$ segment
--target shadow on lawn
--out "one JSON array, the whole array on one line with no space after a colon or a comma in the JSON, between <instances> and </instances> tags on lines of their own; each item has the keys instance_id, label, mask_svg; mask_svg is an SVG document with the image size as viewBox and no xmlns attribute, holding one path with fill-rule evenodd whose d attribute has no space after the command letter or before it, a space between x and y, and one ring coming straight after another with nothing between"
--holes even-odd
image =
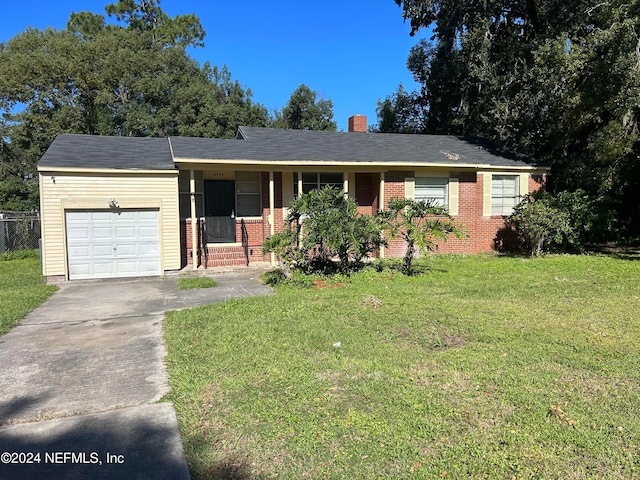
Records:
<instances>
[{"instance_id":1,"label":"shadow on lawn","mask_svg":"<svg viewBox=\"0 0 640 480\"><path fill-rule=\"evenodd\" d=\"M594 253L610 256L610 257L622 260L627 260L640 261L640 246L624 246L609 244L611 245L593 245L589 246L588 251Z\"/></svg>"},{"instance_id":2,"label":"shadow on lawn","mask_svg":"<svg viewBox=\"0 0 640 480\"><path fill-rule=\"evenodd\" d=\"M242 452L232 452L220 453L222 458L212 464L207 463L206 459L210 457L212 453L217 453L218 449L215 440L210 436L200 434L190 435L184 444L191 475L194 480L262 480L267 477L254 473L252 466L253 463L249 455Z\"/></svg>"}]
</instances>

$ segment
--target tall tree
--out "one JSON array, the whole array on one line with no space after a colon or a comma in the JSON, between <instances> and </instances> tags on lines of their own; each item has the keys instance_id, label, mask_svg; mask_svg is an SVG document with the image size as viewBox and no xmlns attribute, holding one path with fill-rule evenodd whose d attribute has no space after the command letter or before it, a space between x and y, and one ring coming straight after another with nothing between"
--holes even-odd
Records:
<instances>
[{"instance_id":1,"label":"tall tree","mask_svg":"<svg viewBox=\"0 0 640 480\"><path fill-rule=\"evenodd\" d=\"M597 3L586 0L488 0L481 2L467 2L423 0L395 0L411 24L413 33L423 28L432 28L432 41L421 41L409 52L408 67L422 87L415 93L417 104L427 111L425 132L473 135L488 137L507 148L531 155L551 165L556 189L583 188L593 196L610 195L618 200L619 213L630 234L640 232L640 146L638 134L640 79L640 1L615 0Z\"/></svg>"},{"instance_id":2,"label":"tall tree","mask_svg":"<svg viewBox=\"0 0 640 480\"><path fill-rule=\"evenodd\" d=\"M288 102L280 113L276 111L273 126L277 128L297 129L306 130L319 130L336 131L337 127L337 123L333 120L333 104L331 100L317 99L317 94L304 84L302 84L293 92Z\"/></svg>"},{"instance_id":3,"label":"tall tree","mask_svg":"<svg viewBox=\"0 0 640 480\"><path fill-rule=\"evenodd\" d=\"M0 113L3 117L0 181L19 180L35 174L35 165L58 133L70 133L140 136L193 135L211 137L233 137L241 124L263 126L268 124L269 116L266 108L253 102L251 92L232 79L226 67L199 66L185 51L186 47L201 45L205 33L195 15L185 15L169 18L160 8L157 0L122 0L105 8L119 22L110 24L105 16L89 12L74 13L70 17L66 30L28 29L0 45Z\"/></svg>"},{"instance_id":4,"label":"tall tree","mask_svg":"<svg viewBox=\"0 0 640 480\"><path fill-rule=\"evenodd\" d=\"M401 83L395 93L382 100L378 100L378 104L376 110L379 124L375 130L381 133L424 133L426 126L427 112L420 103L420 96L415 92L407 92Z\"/></svg>"}]
</instances>

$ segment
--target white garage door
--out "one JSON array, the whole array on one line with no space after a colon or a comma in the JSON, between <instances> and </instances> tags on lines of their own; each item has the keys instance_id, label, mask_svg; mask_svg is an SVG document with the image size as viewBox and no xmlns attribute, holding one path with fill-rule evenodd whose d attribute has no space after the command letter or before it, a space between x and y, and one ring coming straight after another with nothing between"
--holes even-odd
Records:
<instances>
[{"instance_id":1,"label":"white garage door","mask_svg":"<svg viewBox=\"0 0 640 480\"><path fill-rule=\"evenodd\" d=\"M144 211L123 210L119 211L66 211L66 223L69 275L69 280L78 279L107 278L160 275L160 247L158 211Z\"/></svg>"}]
</instances>

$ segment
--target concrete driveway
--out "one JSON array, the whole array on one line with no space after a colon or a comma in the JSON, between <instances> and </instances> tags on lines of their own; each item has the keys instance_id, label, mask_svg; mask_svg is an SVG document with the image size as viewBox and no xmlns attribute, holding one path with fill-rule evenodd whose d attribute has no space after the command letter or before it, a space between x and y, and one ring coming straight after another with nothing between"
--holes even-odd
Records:
<instances>
[{"instance_id":1,"label":"concrete driveway","mask_svg":"<svg viewBox=\"0 0 640 480\"><path fill-rule=\"evenodd\" d=\"M0 479L26 478L51 480L84 478L189 479L173 406L169 403L156 403L169 391L167 374L163 361L166 352L162 337L163 312L240 297L269 294L270 289L258 283L255 269L214 275L220 284L218 288L178 291L176 277L123 280L68 282L60 285L60 290L0 340Z\"/></svg>"}]
</instances>

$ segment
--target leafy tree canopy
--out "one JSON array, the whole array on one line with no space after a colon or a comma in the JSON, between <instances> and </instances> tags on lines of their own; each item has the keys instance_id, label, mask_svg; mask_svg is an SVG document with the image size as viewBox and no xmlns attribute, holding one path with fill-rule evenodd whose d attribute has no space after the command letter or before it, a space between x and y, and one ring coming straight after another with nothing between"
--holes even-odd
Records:
<instances>
[{"instance_id":1,"label":"leafy tree canopy","mask_svg":"<svg viewBox=\"0 0 640 480\"><path fill-rule=\"evenodd\" d=\"M415 118L425 118L417 124L419 132L473 135L491 138L505 148L525 153L551 165L556 189L572 191L582 187L590 196L611 195L618 201L621 226L627 234L640 233L640 153L639 130L640 108L640 1L532 0L486 0L482 2L468 2L421 0L395 0L414 33L425 28L433 29L431 41L421 40L410 52L407 64L420 86L419 90L408 94L398 91L379 104L378 114L381 130L401 132L415 128Z\"/></svg>"},{"instance_id":2,"label":"leafy tree canopy","mask_svg":"<svg viewBox=\"0 0 640 480\"><path fill-rule=\"evenodd\" d=\"M191 14L169 18L159 6L159 0L122 0L106 6L108 17L90 12L72 13L65 30L29 28L0 46L0 83L1 183L13 178L24 179L35 174L35 165L58 133L143 136L187 135L209 137L233 137L239 125L267 126L270 120L266 107L252 102L252 92L233 80L226 67L220 68L206 64L202 67L185 52L185 48L203 45L204 31L197 17Z\"/></svg>"},{"instance_id":3,"label":"leafy tree canopy","mask_svg":"<svg viewBox=\"0 0 640 480\"><path fill-rule=\"evenodd\" d=\"M277 128L281 128L305 130L317 130L336 131L337 127L337 123L333 120L333 104L331 100L317 99L317 94L304 84L302 84L293 92L289 100L281 112L276 111L273 126Z\"/></svg>"}]
</instances>

